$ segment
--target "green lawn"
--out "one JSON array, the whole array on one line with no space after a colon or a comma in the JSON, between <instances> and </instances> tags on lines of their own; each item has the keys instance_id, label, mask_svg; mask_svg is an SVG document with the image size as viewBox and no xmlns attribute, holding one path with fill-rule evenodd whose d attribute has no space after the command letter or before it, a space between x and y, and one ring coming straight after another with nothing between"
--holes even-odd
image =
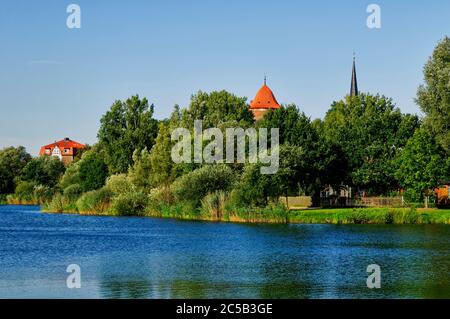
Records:
<instances>
[{"instance_id":1,"label":"green lawn","mask_svg":"<svg viewBox=\"0 0 450 319\"><path fill-rule=\"evenodd\" d=\"M326 223L335 224L450 224L450 210L438 209L424 209L402 208L340 208L336 209L308 209L289 212L289 221L292 223L311 223L322 224Z\"/></svg>"}]
</instances>

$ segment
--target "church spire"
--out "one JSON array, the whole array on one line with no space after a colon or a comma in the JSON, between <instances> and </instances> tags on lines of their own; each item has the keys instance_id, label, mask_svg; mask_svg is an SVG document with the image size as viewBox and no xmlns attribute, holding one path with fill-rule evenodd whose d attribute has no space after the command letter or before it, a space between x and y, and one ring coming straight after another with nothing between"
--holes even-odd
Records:
<instances>
[{"instance_id":1,"label":"church spire","mask_svg":"<svg viewBox=\"0 0 450 319\"><path fill-rule=\"evenodd\" d=\"M358 96L359 94L357 82L356 67L355 56L355 52L353 55L353 62L352 75L351 84L350 97L353 98L354 96Z\"/></svg>"}]
</instances>

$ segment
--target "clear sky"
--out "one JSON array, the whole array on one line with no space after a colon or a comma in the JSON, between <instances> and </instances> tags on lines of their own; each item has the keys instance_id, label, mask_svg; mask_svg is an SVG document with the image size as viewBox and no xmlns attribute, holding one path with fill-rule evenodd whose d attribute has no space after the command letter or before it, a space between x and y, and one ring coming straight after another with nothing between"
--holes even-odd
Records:
<instances>
[{"instance_id":1,"label":"clear sky","mask_svg":"<svg viewBox=\"0 0 450 319\"><path fill-rule=\"evenodd\" d=\"M157 119L167 117L175 104L186 107L192 94L199 90L208 91L225 89L251 100L263 82L264 73L268 78L268 83L281 103L295 103L311 118L323 117L333 101L341 99L350 89L352 54L356 50L359 87L361 91L391 96L403 112L419 113L414 101L417 88L423 79L422 68L438 41L450 33L450 0L374 0L370 1L354 0L277 1L231 0L222 1L190 0L177 1L53 0L0 0L0 147L24 145L35 156L41 146L66 137L85 143L95 143L100 118L116 99L123 99L137 93L155 103ZM66 8L71 2L81 6L81 29L68 29ZM368 29L366 6L376 2L381 8L381 29Z\"/></svg>"}]
</instances>

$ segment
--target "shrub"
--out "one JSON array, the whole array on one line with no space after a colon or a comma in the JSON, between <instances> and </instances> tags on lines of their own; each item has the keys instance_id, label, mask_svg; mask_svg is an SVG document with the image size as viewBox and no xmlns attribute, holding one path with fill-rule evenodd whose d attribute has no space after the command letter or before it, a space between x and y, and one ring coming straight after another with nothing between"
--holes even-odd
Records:
<instances>
[{"instance_id":1,"label":"shrub","mask_svg":"<svg viewBox=\"0 0 450 319\"><path fill-rule=\"evenodd\" d=\"M69 208L70 204L71 201L66 197L60 194L56 194L52 199L47 205L45 209L46 210L52 212L61 213L65 211L71 210L73 210Z\"/></svg>"},{"instance_id":2,"label":"shrub","mask_svg":"<svg viewBox=\"0 0 450 319\"><path fill-rule=\"evenodd\" d=\"M161 211L163 206L167 206L174 205L175 203L174 195L170 186L163 186L156 188L152 189L149 195L148 206L149 212L153 213Z\"/></svg>"},{"instance_id":3,"label":"shrub","mask_svg":"<svg viewBox=\"0 0 450 319\"><path fill-rule=\"evenodd\" d=\"M269 190L272 184L270 176L261 174L260 171L260 164L247 164L242 175L230 195L230 201L231 205L237 208L260 207L265 207L268 203L268 198L270 194Z\"/></svg>"},{"instance_id":4,"label":"shrub","mask_svg":"<svg viewBox=\"0 0 450 319\"><path fill-rule=\"evenodd\" d=\"M134 191L134 187L129 178L124 174L117 174L119 175L114 175L109 177L106 182L106 187L116 196L122 194L128 193Z\"/></svg>"},{"instance_id":5,"label":"shrub","mask_svg":"<svg viewBox=\"0 0 450 319\"><path fill-rule=\"evenodd\" d=\"M235 174L229 166L220 164L222 165L208 165L193 171L179 178L173 183L172 187L175 198L178 201L184 201L191 202L196 207L200 206L200 202L208 193L220 190L228 191L234 183L235 179Z\"/></svg>"},{"instance_id":6,"label":"shrub","mask_svg":"<svg viewBox=\"0 0 450 319\"><path fill-rule=\"evenodd\" d=\"M33 190L33 197L35 202L41 204L46 202L51 201L52 198L54 193L52 189L49 187L45 185L36 185Z\"/></svg>"},{"instance_id":7,"label":"shrub","mask_svg":"<svg viewBox=\"0 0 450 319\"><path fill-rule=\"evenodd\" d=\"M82 195L77 201L76 205L79 212L86 213L105 213L108 211L113 194L109 189L104 187L98 190L88 192Z\"/></svg>"},{"instance_id":8,"label":"shrub","mask_svg":"<svg viewBox=\"0 0 450 319\"><path fill-rule=\"evenodd\" d=\"M76 200L82 195L83 191L80 185L78 184L74 184L65 188L63 193L65 197L67 197L69 200L74 201Z\"/></svg>"},{"instance_id":9,"label":"shrub","mask_svg":"<svg viewBox=\"0 0 450 319\"><path fill-rule=\"evenodd\" d=\"M220 219L222 218L225 212L225 205L228 195L223 191L218 191L211 193L204 197L201 202L201 209L202 213L207 215L213 218Z\"/></svg>"},{"instance_id":10,"label":"shrub","mask_svg":"<svg viewBox=\"0 0 450 319\"><path fill-rule=\"evenodd\" d=\"M170 186L162 186L151 190L150 195L150 199L156 201L167 204L172 204L175 202L174 197L174 195Z\"/></svg>"},{"instance_id":11,"label":"shrub","mask_svg":"<svg viewBox=\"0 0 450 319\"><path fill-rule=\"evenodd\" d=\"M112 211L116 214L122 216L127 216L144 215L146 207L148 203L148 195L140 191L136 192L130 192L118 195L113 199L112 206Z\"/></svg>"},{"instance_id":12,"label":"shrub","mask_svg":"<svg viewBox=\"0 0 450 319\"><path fill-rule=\"evenodd\" d=\"M20 200L26 201L30 201L34 200L34 189L36 185L37 187L37 183L33 181L21 181L17 184L15 192L15 197L19 199Z\"/></svg>"},{"instance_id":13,"label":"shrub","mask_svg":"<svg viewBox=\"0 0 450 319\"><path fill-rule=\"evenodd\" d=\"M79 167L79 161L75 162L73 162L69 164L64 174L59 182L59 186L63 189L64 189L73 184L80 184Z\"/></svg>"}]
</instances>

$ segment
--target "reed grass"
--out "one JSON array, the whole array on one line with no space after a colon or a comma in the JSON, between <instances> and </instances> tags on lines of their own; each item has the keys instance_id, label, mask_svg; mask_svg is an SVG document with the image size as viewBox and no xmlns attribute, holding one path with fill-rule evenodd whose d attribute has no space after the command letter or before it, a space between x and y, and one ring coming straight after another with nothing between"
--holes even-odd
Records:
<instances>
[{"instance_id":1,"label":"reed grass","mask_svg":"<svg viewBox=\"0 0 450 319\"><path fill-rule=\"evenodd\" d=\"M343 209L314 209L295 211L289 212L289 222L294 223L317 224L450 224L450 210L429 209L401 208L345 208Z\"/></svg>"}]
</instances>

